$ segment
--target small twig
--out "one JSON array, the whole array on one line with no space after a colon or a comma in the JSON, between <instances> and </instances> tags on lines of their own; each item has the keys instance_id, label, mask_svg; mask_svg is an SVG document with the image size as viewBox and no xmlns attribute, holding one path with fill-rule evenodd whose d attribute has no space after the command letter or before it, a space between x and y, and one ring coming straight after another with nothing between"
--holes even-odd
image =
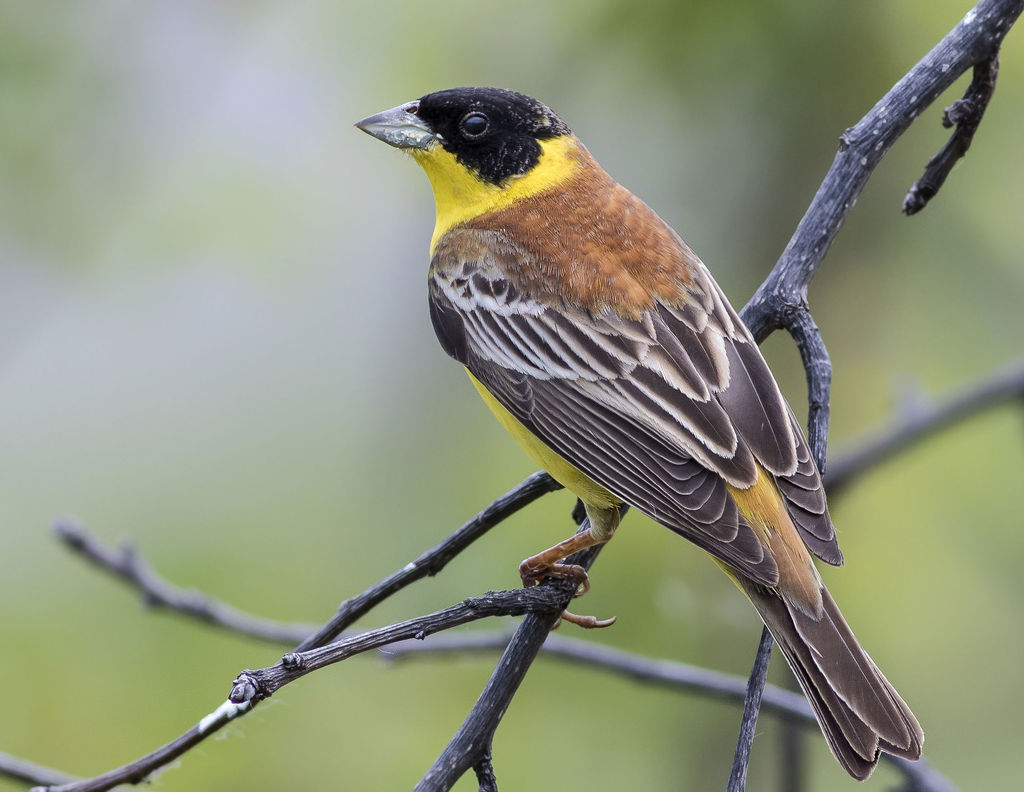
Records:
<instances>
[{"instance_id":1,"label":"small twig","mask_svg":"<svg viewBox=\"0 0 1024 792\"><path fill-rule=\"evenodd\" d=\"M668 660L650 658L580 639L552 633L546 639L541 651L544 657L616 674L640 683L653 684L678 691L698 694L705 697L731 703L744 702L748 680L734 675ZM407 641L389 646L383 657L396 662L439 655L502 651L510 643L511 635L496 631L478 631L469 633L439 636L427 643ZM798 717L810 724L817 724L812 711L803 695L771 685L765 685L762 704L763 709L781 717Z\"/></svg>"},{"instance_id":2,"label":"small twig","mask_svg":"<svg viewBox=\"0 0 1024 792\"><path fill-rule=\"evenodd\" d=\"M751 749L763 696L773 643L773 638L766 626L762 632L751 673L746 688L743 714L734 758L727 786L727 792L744 792Z\"/></svg>"},{"instance_id":3,"label":"small twig","mask_svg":"<svg viewBox=\"0 0 1024 792\"><path fill-rule=\"evenodd\" d=\"M333 619L319 628L312 624L277 622L248 614L198 591L179 587L155 573L135 547L125 542L118 548L105 544L77 522L67 519L58 521L54 526L55 535L73 552L136 589L146 604L156 608L164 608L214 626L251 637L293 646L299 651L326 644L338 636L344 629L377 604L406 586L425 576L437 574L450 560L500 522L543 495L561 488L546 472L539 472L532 475L476 515L438 545L364 592L342 603Z\"/></svg>"},{"instance_id":4,"label":"small twig","mask_svg":"<svg viewBox=\"0 0 1024 792\"><path fill-rule=\"evenodd\" d=\"M994 55L974 66L973 77L963 97L944 110L942 124L944 128L956 127L946 144L927 164L923 176L913 184L904 200L902 209L905 214L912 215L922 210L941 188L956 162L966 154L995 89L998 72L998 57Z\"/></svg>"},{"instance_id":5,"label":"small twig","mask_svg":"<svg viewBox=\"0 0 1024 792\"><path fill-rule=\"evenodd\" d=\"M341 634L344 629L378 604L399 590L424 577L436 575L457 555L492 528L519 510L547 493L561 489L561 485L545 472L541 471L530 476L513 489L496 500L435 547L361 594L342 603L335 616L318 631L300 644L295 650L299 652L325 645Z\"/></svg>"}]
</instances>

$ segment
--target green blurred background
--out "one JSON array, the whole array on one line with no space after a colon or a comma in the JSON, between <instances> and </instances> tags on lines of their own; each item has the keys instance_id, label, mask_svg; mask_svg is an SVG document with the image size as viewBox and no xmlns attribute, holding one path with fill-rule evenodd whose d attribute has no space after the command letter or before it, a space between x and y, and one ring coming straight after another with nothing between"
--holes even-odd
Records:
<instances>
[{"instance_id":1,"label":"green blurred background","mask_svg":"<svg viewBox=\"0 0 1024 792\"><path fill-rule=\"evenodd\" d=\"M339 602L406 563L533 470L432 339L425 303L426 248L434 219L428 184L412 163L350 127L354 120L444 86L505 85L540 97L564 116L606 168L655 207L707 261L734 302L741 307L782 249L833 157L838 136L967 12L968 0L661 2L217 2L2 2L0 37L0 750L87 776L128 761L176 735L222 702L237 671L274 663L282 650L141 609L135 597L60 549L48 530L53 518L72 513L110 542L129 536L163 574L264 616L323 621ZM848 565L824 576L860 637L925 725L927 756L963 790L1002 790L1019 784L1022 680L1024 435L1019 405L986 413L862 478L832 506ZM811 288L812 305L834 361L831 449L834 458L920 393L942 394L1022 354L1024 31L1012 30L1003 55L1000 85L970 154L926 212L909 220L898 212L904 192L946 138L938 117L963 88L963 80L897 144L875 174ZM325 783L348 790L409 789L455 731L491 671L493 657L388 666L370 655L303 679L157 777L156 790L295 789ZM737 709L542 660L531 673L496 736L496 769L502 789L701 790L724 787L739 718ZM759 635L755 614L705 556L635 514L598 562L583 612L620 617L617 626L586 639L745 675ZM386 603L363 626L411 617L490 589L516 586L518 560L566 535L571 499L553 494L492 533L442 573ZM763 716L754 747L750 789L777 790L779 725ZM764 349L798 412L805 412L803 374L790 340L776 334ZM810 733L809 789L856 789ZM888 789L897 777L885 767L863 788ZM772 678L785 685L788 674L776 657Z\"/></svg>"}]
</instances>

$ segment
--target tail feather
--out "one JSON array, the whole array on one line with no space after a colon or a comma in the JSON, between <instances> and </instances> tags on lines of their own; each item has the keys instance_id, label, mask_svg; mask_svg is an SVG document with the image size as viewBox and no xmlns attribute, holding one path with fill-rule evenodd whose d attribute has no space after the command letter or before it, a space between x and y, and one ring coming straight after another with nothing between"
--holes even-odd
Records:
<instances>
[{"instance_id":1,"label":"tail feather","mask_svg":"<svg viewBox=\"0 0 1024 792\"><path fill-rule=\"evenodd\" d=\"M863 780L871 774L882 750L909 759L919 759L924 737L920 725L906 704L859 644L827 590L821 587L822 609L816 616L787 603L778 593L748 581L742 581L743 588L776 640L813 708L833 754L851 776Z\"/></svg>"}]
</instances>

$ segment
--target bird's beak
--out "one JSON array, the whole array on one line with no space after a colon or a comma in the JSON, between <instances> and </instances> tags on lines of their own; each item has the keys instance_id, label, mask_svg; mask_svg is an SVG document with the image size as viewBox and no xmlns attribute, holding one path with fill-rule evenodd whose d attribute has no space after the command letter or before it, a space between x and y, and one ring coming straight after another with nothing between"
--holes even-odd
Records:
<instances>
[{"instance_id":1,"label":"bird's beak","mask_svg":"<svg viewBox=\"0 0 1024 792\"><path fill-rule=\"evenodd\" d=\"M357 122L356 127L392 146L404 149L428 149L436 139L435 133L417 116L418 102L414 101L374 115Z\"/></svg>"}]
</instances>

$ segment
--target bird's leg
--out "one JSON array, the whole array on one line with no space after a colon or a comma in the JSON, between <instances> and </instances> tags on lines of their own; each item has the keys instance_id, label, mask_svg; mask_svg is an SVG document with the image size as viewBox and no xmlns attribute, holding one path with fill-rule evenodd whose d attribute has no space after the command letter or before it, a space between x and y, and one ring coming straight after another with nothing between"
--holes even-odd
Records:
<instances>
[{"instance_id":1,"label":"bird's leg","mask_svg":"<svg viewBox=\"0 0 1024 792\"><path fill-rule=\"evenodd\" d=\"M559 577L571 580L578 586L576 597L581 596L589 590L589 580L586 570L580 565L559 563L564 559L578 552L609 540L617 529L619 522L619 512L617 507L601 509L587 505L586 509L590 524L588 530L582 531L544 551L526 559L520 565L519 570L524 586L535 585L546 577ZM590 616L580 616L564 610L562 619L586 628L604 627L614 623L615 617L603 620Z\"/></svg>"}]
</instances>

